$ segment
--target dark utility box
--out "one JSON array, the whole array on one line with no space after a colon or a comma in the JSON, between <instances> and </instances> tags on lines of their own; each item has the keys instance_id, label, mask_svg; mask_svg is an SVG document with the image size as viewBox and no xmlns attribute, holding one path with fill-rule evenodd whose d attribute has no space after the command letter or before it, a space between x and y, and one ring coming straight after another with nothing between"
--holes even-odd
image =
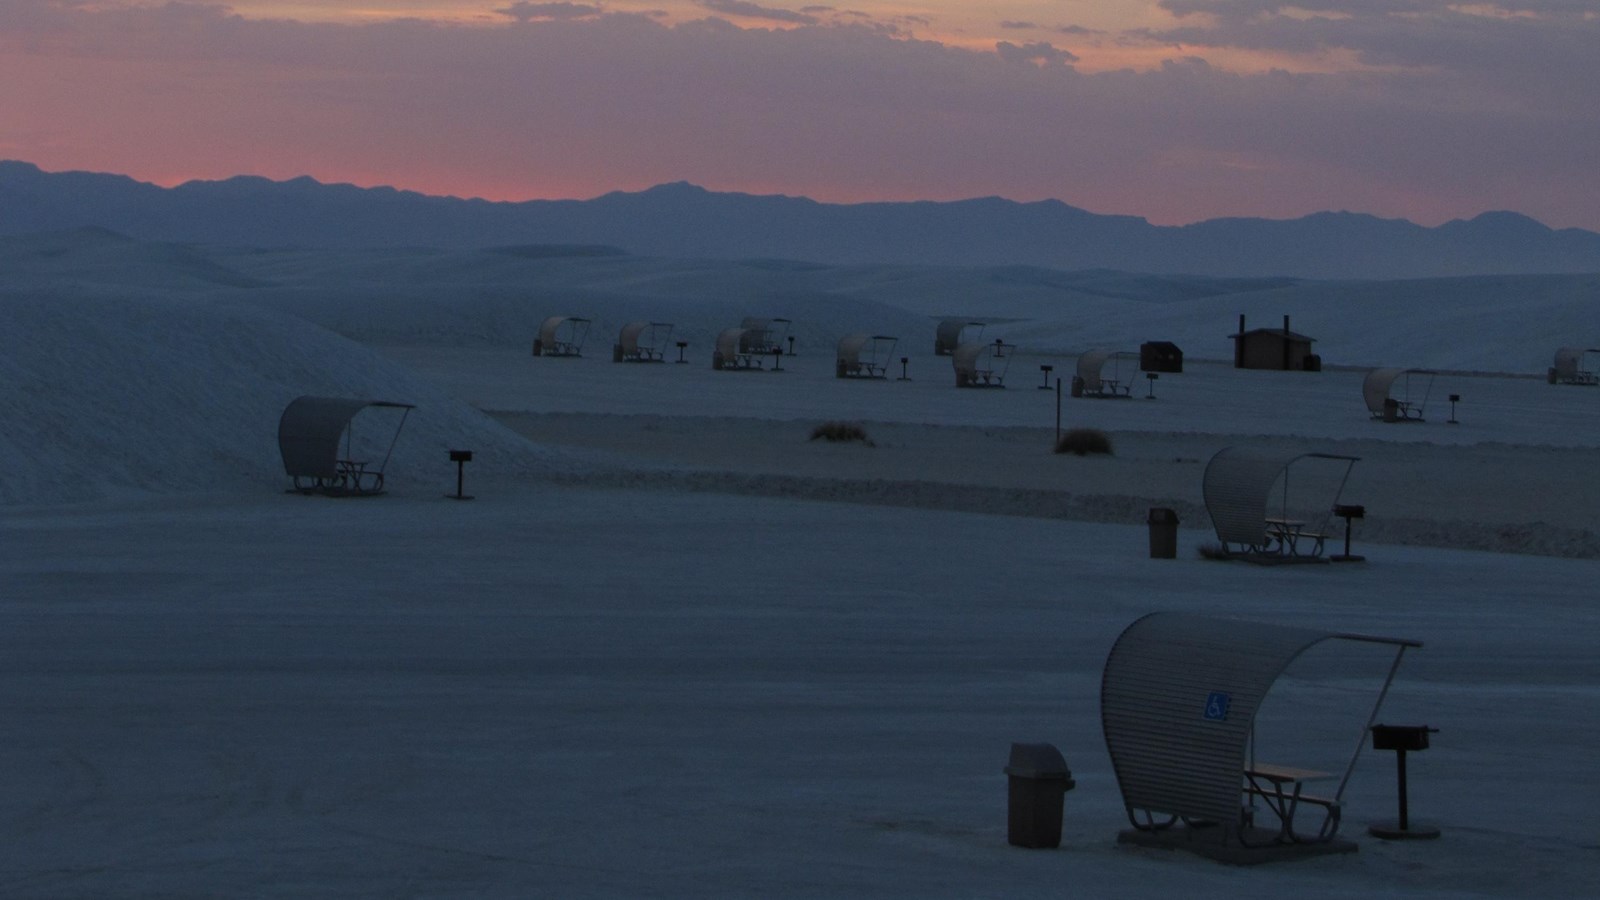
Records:
<instances>
[{"instance_id":1,"label":"dark utility box","mask_svg":"<svg viewBox=\"0 0 1600 900\"><path fill-rule=\"evenodd\" d=\"M1372 726L1373 750L1417 751L1429 749L1429 733L1436 730L1425 726L1398 726L1378 724Z\"/></svg>"},{"instance_id":2,"label":"dark utility box","mask_svg":"<svg viewBox=\"0 0 1600 900\"><path fill-rule=\"evenodd\" d=\"M1158 341L1142 343L1140 347L1140 370L1146 372L1179 373L1183 372L1183 353L1177 345L1170 342Z\"/></svg>"}]
</instances>

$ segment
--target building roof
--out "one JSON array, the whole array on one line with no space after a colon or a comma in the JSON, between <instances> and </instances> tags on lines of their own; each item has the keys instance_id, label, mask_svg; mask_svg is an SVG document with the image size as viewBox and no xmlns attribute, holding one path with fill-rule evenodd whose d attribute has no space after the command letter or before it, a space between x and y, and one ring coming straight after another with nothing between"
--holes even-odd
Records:
<instances>
[{"instance_id":1,"label":"building roof","mask_svg":"<svg viewBox=\"0 0 1600 900\"><path fill-rule=\"evenodd\" d=\"M1238 339L1252 335L1265 334L1310 343L1316 340L1309 336L1295 332L1285 330L1281 328L1257 328L1246 332L1229 335L1230 339Z\"/></svg>"}]
</instances>

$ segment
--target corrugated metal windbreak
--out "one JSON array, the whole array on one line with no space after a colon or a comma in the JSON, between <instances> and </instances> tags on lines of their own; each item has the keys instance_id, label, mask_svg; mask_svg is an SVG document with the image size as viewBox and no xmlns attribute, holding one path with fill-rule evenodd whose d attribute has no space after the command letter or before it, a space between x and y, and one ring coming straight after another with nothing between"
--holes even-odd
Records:
<instances>
[{"instance_id":1,"label":"corrugated metal windbreak","mask_svg":"<svg viewBox=\"0 0 1600 900\"><path fill-rule=\"evenodd\" d=\"M628 323L621 329L618 342L625 354L633 355L639 352L639 340L642 333L652 327L651 323L642 321Z\"/></svg>"},{"instance_id":2,"label":"corrugated metal windbreak","mask_svg":"<svg viewBox=\"0 0 1600 900\"><path fill-rule=\"evenodd\" d=\"M568 319L564 316L553 316L544 320L539 329L539 339L547 348L557 343L557 333L562 323Z\"/></svg>"},{"instance_id":3,"label":"corrugated metal windbreak","mask_svg":"<svg viewBox=\"0 0 1600 900\"><path fill-rule=\"evenodd\" d=\"M979 342L969 342L957 346L952 353L952 363L956 371L971 373L976 372L984 359L993 354L995 345Z\"/></svg>"},{"instance_id":4,"label":"corrugated metal windbreak","mask_svg":"<svg viewBox=\"0 0 1600 900\"><path fill-rule=\"evenodd\" d=\"M720 332L716 340L715 349L726 361L731 362L743 352L742 346L746 329L742 327L727 328Z\"/></svg>"},{"instance_id":5,"label":"corrugated metal windbreak","mask_svg":"<svg viewBox=\"0 0 1600 900\"><path fill-rule=\"evenodd\" d=\"M1373 415L1381 415L1384 410L1384 402L1389 398L1394 382L1409 370L1403 368L1379 368L1371 371L1365 376L1362 389L1366 406Z\"/></svg>"},{"instance_id":6,"label":"corrugated metal windbreak","mask_svg":"<svg viewBox=\"0 0 1600 900\"><path fill-rule=\"evenodd\" d=\"M1077 361L1076 374L1082 381L1085 392L1099 392L1101 388L1101 376L1105 362L1111 358L1115 351L1108 350L1092 350L1081 355Z\"/></svg>"},{"instance_id":7,"label":"corrugated metal windbreak","mask_svg":"<svg viewBox=\"0 0 1600 900\"><path fill-rule=\"evenodd\" d=\"M369 400L307 396L298 397L288 405L281 416L278 433L281 454L287 474L292 477L331 478L336 476L340 440L350 419L373 401Z\"/></svg>"},{"instance_id":8,"label":"corrugated metal windbreak","mask_svg":"<svg viewBox=\"0 0 1600 900\"><path fill-rule=\"evenodd\" d=\"M1558 378L1566 380L1576 379L1583 370L1582 365L1585 354L1592 351L1579 347L1562 347L1555 352L1554 366Z\"/></svg>"},{"instance_id":9,"label":"corrugated metal windbreak","mask_svg":"<svg viewBox=\"0 0 1600 900\"><path fill-rule=\"evenodd\" d=\"M945 319L940 322L936 328L936 340L935 344L936 352L948 355L961 343L964 331L969 328L977 328L974 340L981 335L984 328L984 323L958 319Z\"/></svg>"},{"instance_id":10,"label":"corrugated metal windbreak","mask_svg":"<svg viewBox=\"0 0 1600 900\"><path fill-rule=\"evenodd\" d=\"M1264 542L1268 496L1279 475L1300 454L1258 455L1238 447L1227 447L1217 452L1208 463L1203 476L1203 500L1220 542L1256 546Z\"/></svg>"},{"instance_id":11,"label":"corrugated metal windbreak","mask_svg":"<svg viewBox=\"0 0 1600 900\"><path fill-rule=\"evenodd\" d=\"M852 366L860 365L861 350L874 338L866 334L852 334L841 338L837 346L837 362Z\"/></svg>"},{"instance_id":12,"label":"corrugated metal windbreak","mask_svg":"<svg viewBox=\"0 0 1600 900\"><path fill-rule=\"evenodd\" d=\"M1248 740L1256 712L1275 679L1305 649L1336 634L1315 630L1178 613L1154 613L1137 620L1120 635L1107 660L1102 681L1102 722L1107 746L1130 819L1136 811L1204 819L1232 828L1238 824Z\"/></svg>"}]
</instances>

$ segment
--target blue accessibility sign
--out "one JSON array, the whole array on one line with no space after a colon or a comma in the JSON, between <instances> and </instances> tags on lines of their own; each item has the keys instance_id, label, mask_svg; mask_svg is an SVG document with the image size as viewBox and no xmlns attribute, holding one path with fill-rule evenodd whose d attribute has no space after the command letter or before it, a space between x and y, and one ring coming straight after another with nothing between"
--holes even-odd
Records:
<instances>
[{"instance_id":1,"label":"blue accessibility sign","mask_svg":"<svg viewBox=\"0 0 1600 900\"><path fill-rule=\"evenodd\" d=\"M1231 701L1231 694L1224 692L1211 692L1207 699L1204 714L1205 720L1226 721L1228 711Z\"/></svg>"}]
</instances>

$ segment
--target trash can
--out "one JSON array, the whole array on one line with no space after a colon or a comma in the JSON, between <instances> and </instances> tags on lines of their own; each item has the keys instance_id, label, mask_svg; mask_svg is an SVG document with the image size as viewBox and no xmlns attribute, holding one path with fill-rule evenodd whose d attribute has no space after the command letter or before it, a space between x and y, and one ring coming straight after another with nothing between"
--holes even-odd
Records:
<instances>
[{"instance_id":1,"label":"trash can","mask_svg":"<svg viewBox=\"0 0 1600 900\"><path fill-rule=\"evenodd\" d=\"M1151 507L1148 513L1147 522L1149 529L1150 559L1175 559L1177 554L1177 531L1179 520L1174 510L1169 508Z\"/></svg>"},{"instance_id":2,"label":"trash can","mask_svg":"<svg viewBox=\"0 0 1600 900\"><path fill-rule=\"evenodd\" d=\"M1385 398L1383 402L1382 420L1387 423L1393 423L1398 421L1399 417L1399 410L1398 401L1392 398Z\"/></svg>"},{"instance_id":3,"label":"trash can","mask_svg":"<svg viewBox=\"0 0 1600 900\"><path fill-rule=\"evenodd\" d=\"M1005 772L1008 776L1008 841L1011 845L1028 848L1055 848L1060 846L1064 793L1076 786L1069 770L1058 749L1049 743L1013 743Z\"/></svg>"},{"instance_id":4,"label":"trash can","mask_svg":"<svg viewBox=\"0 0 1600 900\"><path fill-rule=\"evenodd\" d=\"M1081 376L1074 375L1070 381L1069 395L1074 398L1079 398L1083 396L1085 381Z\"/></svg>"}]
</instances>

